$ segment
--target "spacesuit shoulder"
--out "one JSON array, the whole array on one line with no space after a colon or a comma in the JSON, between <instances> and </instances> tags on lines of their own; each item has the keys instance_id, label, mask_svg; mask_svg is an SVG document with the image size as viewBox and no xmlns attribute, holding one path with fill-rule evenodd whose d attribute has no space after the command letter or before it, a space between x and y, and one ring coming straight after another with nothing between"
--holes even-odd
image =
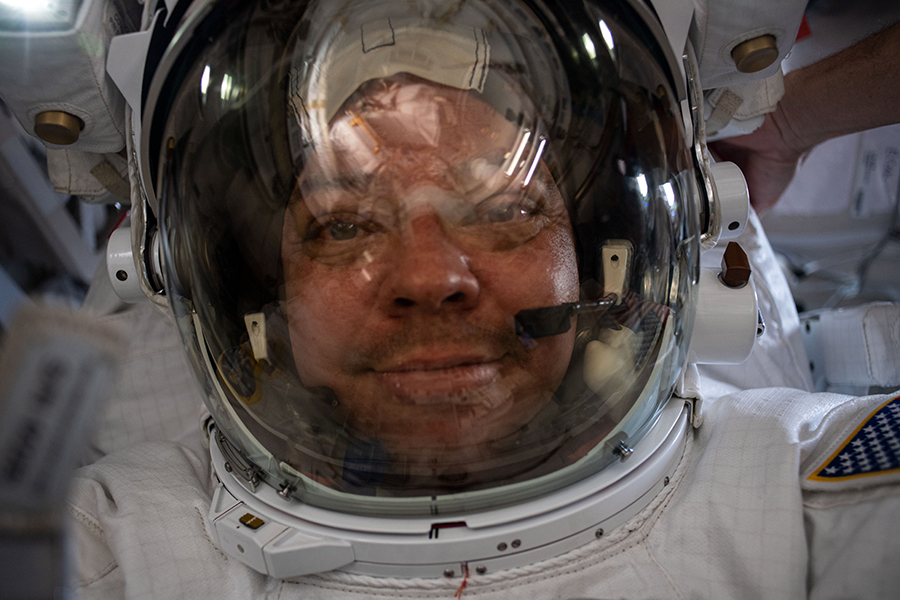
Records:
<instances>
[{"instance_id":1,"label":"spacesuit shoulder","mask_svg":"<svg viewBox=\"0 0 900 600\"><path fill-rule=\"evenodd\" d=\"M810 597L833 598L893 598L900 583L897 558L900 554L900 471L900 395L856 398L830 411L823 422L822 441L803 463L801 474L804 519L809 553L808 565Z\"/></svg>"},{"instance_id":2,"label":"spacesuit shoulder","mask_svg":"<svg viewBox=\"0 0 900 600\"><path fill-rule=\"evenodd\" d=\"M879 395L853 399L830 410L823 419L821 437L814 451L806 458L801 467L801 484L804 490L834 492L861 489L892 484L900 484L900 395Z\"/></svg>"}]
</instances>

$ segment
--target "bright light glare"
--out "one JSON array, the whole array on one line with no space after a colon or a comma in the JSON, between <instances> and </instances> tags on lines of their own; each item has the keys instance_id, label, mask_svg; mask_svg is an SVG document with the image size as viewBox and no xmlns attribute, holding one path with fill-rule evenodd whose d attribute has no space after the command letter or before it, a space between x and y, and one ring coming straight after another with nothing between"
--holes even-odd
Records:
<instances>
[{"instance_id":1,"label":"bright light glare","mask_svg":"<svg viewBox=\"0 0 900 600\"><path fill-rule=\"evenodd\" d=\"M205 67L201 77L200 86L201 84L201 92L205 97L208 90L211 70L209 65L205 66Z\"/></svg>"},{"instance_id":2,"label":"bright light glare","mask_svg":"<svg viewBox=\"0 0 900 600\"><path fill-rule=\"evenodd\" d=\"M0 0L0 7L7 7L13 11L17 11L26 16L33 17L40 16L45 17L61 11L68 12L74 8L74 3L56 0Z\"/></svg>"},{"instance_id":3,"label":"bright light glare","mask_svg":"<svg viewBox=\"0 0 900 600\"><path fill-rule=\"evenodd\" d=\"M531 165L527 175L523 183L523 187L528 186L532 178L540 159L546 143L546 139L541 139L539 146L534 159Z\"/></svg>"},{"instance_id":4,"label":"bright light glare","mask_svg":"<svg viewBox=\"0 0 900 600\"><path fill-rule=\"evenodd\" d=\"M612 33L605 21L599 20L599 25L603 39L611 54L614 54L615 45Z\"/></svg>"},{"instance_id":5,"label":"bright light glare","mask_svg":"<svg viewBox=\"0 0 900 600\"><path fill-rule=\"evenodd\" d=\"M585 48L588 54L592 60L596 58L596 50L594 44L592 40L588 34L584 34L582 38Z\"/></svg>"},{"instance_id":6,"label":"bright light glare","mask_svg":"<svg viewBox=\"0 0 900 600\"><path fill-rule=\"evenodd\" d=\"M675 191L671 182L665 182L661 187L667 206L668 206L670 215L675 216L677 213L677 209Z\"/></svg>"},{"instance_id":7,"label":"bright light glare","mask_svg":"<svg viewBox=\"0 0 900 600\"><path fill-rule=\"evenodd\" d=\"M0 0L0 30L7 31L47 31L62 30L74 25L81 6L85 0ZM93 45L88 40L86 49L89 53Z\"/></svg>"},{"instance_id":8,"label":"bright light glare","mask_svg":"<svg viewBox=\"0 0 900 600\"><path fill-rule=\"evenodd\" d=\"M639 191L642 196L646 197L648 193L649 189L648 183L645 174L639 174L635 179L638 186Z\"/></svg>"},{"instance_id":9,"label":"bright light glare","mask_svg":"<svg viewBox=\"0 0 900 600\"><path fill-rule=\"evenodd\" d=\"M13 9L20 10L26 13L32 13L44 10L49 11L52 7L48 6L47 0L0 0L0 4L9 7Z\"/></svg>"},{"instance_id":10,"label":"bright light glare","mask_svg":"<svg viewBox=\"0 0 900 600\"><path fill-rule=\"evenodd\" d=\"M516 151L514 156L505 173L508 178L514 173L517 168L531 135L531 131L526 131Z\"/></svg>"},{"instance_id":11,"label":"bright light glare","mask_svg":"<svg viewBox=\"0 0 900 600\"><path fill-rule=\"evenodd\" d=\"M233 84L233 80L231 76L226 74L222 80L220 91L220 98L223 100L229 100L232 90Z\"/></svg>"}]
</instances>

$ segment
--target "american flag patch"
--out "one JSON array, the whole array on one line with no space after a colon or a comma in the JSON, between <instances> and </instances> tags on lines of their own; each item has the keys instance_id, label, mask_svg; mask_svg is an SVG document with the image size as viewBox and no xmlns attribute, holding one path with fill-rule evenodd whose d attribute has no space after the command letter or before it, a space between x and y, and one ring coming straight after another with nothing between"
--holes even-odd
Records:
<instances>
[{"instance_id":1,"label":"american flag patch","mask_svg":"<svg viewBox=\"0 0 900 600\"><path fill-rule=\"evenodd\" d=\"M812 481L839 481L900 471L900 396L883 404L864 420L859 426L828 460L808 478Z\"/></svg>"}]
</instances>

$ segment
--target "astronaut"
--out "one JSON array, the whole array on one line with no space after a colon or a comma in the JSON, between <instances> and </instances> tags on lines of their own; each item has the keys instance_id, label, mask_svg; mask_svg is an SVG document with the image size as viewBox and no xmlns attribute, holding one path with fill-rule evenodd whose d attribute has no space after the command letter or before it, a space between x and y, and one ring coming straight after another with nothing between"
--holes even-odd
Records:
<instances>
[{"instance_id":1,"label":"astronaut","mask_svg":"<svg viewBox=\"0 0 900 600\"><path fill-rule=\"evenodd\" d=\"M799 13L786 7L788 28L734 40L727 71L702 33L720 8L633 0L574 4L502 1L182 2L145 6L142 31L112 39L108 69L128 102L126 138L133 204L125 261L112 267L114 285L143 294L172 315L208 411L202 418L205 449L154 441L113 452L78 472L69 503L78 531L78 591L85 597L533 597L889 597L898 584L898 398L812 395L802 358L788 342L777 357L788 359L765 381L787 387L744 390L712 401L697 364L740 362L770 340L788 340L778 277L754 270L769 256L737 167L712 161L705 147L703 78L724 87L743 81L733 68L775 78Z\"/></svg>"}]
</instances>

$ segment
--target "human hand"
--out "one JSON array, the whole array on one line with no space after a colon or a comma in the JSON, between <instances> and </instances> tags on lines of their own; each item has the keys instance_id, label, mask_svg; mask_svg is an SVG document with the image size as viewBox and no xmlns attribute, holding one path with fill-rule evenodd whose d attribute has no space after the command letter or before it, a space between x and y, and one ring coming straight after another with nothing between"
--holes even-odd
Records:
<instances>
[{"instance_id":1,"label":"human hand","mask_svg":"<svg viewBox=\"0 0 900 600\"><path fill-rule=\"evenodd\" d=\"M711 142L708 148L717 161L732 161L740 167L748 185L750 201L757 213L761 215L775 205L793 178L798 164L803 152L787 142L775 113L770 113L766 117L762 126L757 130L747 135Z\"/></svg>"}]
</instances>

